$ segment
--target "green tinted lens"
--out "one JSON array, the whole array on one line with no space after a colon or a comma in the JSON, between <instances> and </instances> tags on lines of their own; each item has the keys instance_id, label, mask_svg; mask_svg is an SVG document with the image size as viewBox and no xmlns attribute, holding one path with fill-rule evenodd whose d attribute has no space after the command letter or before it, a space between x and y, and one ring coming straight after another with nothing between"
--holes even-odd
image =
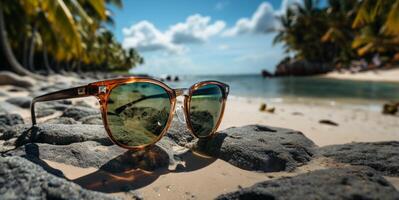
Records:
<instances>
[{"instance_id":1,"label":"green tinted lens","mask_svg":"<svg viewBox=\"0 0 399 200\"><path fill-rule=\"evenodd\" d=\"M171 108L169 95L163 88L155 84L143 82L138 82L118 86L113 88L108 99L107 117L108 125L114 139L119 143L131 147L144 145L153 143L163 131L166 126Z\"/></svg>"},{"instance_id":2,"label":"green tinted lens","mask_svg":"<svg viewBox=\"0 0 399 200\"><path fill-rule=\"evenodd\" d=\"M204 137L209 135L215 127L219 119L221 114L223 97L221 88L218 85L210 84L201 87L192 92L192 97L190 103L190 116L189 116L193 131L197 136Z\"/></svg>"}]
</instances>

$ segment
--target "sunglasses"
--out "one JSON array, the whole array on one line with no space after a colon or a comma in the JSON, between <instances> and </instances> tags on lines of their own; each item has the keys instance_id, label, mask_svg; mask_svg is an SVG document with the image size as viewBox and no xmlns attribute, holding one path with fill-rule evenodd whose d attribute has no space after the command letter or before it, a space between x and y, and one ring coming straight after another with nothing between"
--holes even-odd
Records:
<instances>
[{"instance_id":1,"label":"sunglasses","mask_svg":"<svg viewBox=\"0 0 399 200\"><path fill-rule=\"evenodd\" d=\"M32 126L36 126L35 103L56 100L94 96L99 100L103 123L107 133L111 140L117 145L124 148L134 150L141 150L154 144L162 138L170 126L175 112L176 100L176 96L184 96L184 117L188 128L195 137L200 138L208 138L214 135L221 122L223 115L226 101L229 91L229 85L216 81L205 81L197 83L188 88L184 88L172 89L165 84L155 79L138 77L124 78L100 81L83 86L58 91L36 97L32 100L31 111Z\"/></svg>"}]
</instances>

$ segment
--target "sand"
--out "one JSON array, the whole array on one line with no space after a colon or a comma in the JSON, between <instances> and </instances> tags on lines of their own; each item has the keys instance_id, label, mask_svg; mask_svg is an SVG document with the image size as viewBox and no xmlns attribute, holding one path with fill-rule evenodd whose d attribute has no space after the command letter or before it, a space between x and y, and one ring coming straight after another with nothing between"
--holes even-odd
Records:
<instances>
[{"instance_id":1,"label":"sand","mask_svg":"<svg viewBox=\"0 0 399 200\"><path fill-rule=\"evenodd\" d=\"M301 131L319 146L348 143L353 142L370 142L392 140L399 140L399 120L398 116L394 116L384 115L373 107L369 109L367 106L361 107L355 104L353 105L332 101L323 101L301 100L308 103L282 102L274 102L270 100L260 99L238 98L229 98L223 122L220 128L222 129L234 126L241 126L249 124L258 124L288 128ZM259 109L261 103L265 103L270 107L275 107L275 113L260 112ZM337 126L328 125L319 123L320 120L330 120L339 124Z\"/></svg>"},{"instance_id":2,"label":"sand","mask_svg":"<svg viewBox=\"0 0 399 200\"><path fill-rule=\"evenodd\" d=\"M396 69L384 70L380 70L368 71L356 73L344 72L345 73L333 72L329 73L325 75L322 75L322 77L338 79L352 80L369 81L390 82L399 82L399 70L397 67Z\"/></svg>"}]
</instances>

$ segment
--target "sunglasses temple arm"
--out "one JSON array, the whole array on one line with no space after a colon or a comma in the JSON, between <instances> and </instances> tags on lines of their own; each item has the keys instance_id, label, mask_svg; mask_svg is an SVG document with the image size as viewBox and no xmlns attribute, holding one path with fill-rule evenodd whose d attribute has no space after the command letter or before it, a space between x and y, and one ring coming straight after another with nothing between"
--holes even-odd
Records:
<instances>
[{"instance_id":1,"label":"sunglasses temple arm","mask_svg":"<svg viewBox=\"0 0 399 200\"><path fill-rule=\"evenodd\" d=\"M67 99L85 97L94 95L98 93L98 87L96 86L91 85L87 85L85 86L81 86L62 90L46 94L33 98L30 108L31 110L31 117L32 125L33 127L36 123L35 108L35 103L39 102L43 102L57 100Z\"/></svg>"}]
</instances>

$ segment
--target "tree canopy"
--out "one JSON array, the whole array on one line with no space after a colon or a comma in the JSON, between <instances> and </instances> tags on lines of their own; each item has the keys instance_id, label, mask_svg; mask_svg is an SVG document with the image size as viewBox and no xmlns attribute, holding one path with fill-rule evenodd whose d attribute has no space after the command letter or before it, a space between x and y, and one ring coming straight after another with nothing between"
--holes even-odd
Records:
<instances>
[{"instance_id":1,"label":"tree canopy","mask_svg":"<svg viewBox=\"0 0 399 200\"><path fill-rule=\"evenodd\" d=\"M304 0L292 6L283 14L279 16L280 27L276 29L277 34L273 41L276 43L282 43L287 54L292 56L297 60L304 60L308 62L323 63L328 63L336 67L349 67L351 62L362 59L370 61L377 55L384 64L397 63L399 60L399 0L328 0L326 7L320 7L318 0Z\"/></svg>"},{"instance_id":2,"label":"tree canopy","mask_svg":"<svg viewBox=\"0 0 399 200\"><path fill-rule=\"evenodd\" d=\"M0 0L0 40L1 44L0 55L0 59L1 67L5 69L10 70L22 75L31 75L36 72L40 71L48 73L68 71L91 71L95 70L108 71L127 71L139 64L143 63L143 59L135 49L124 49L120 43L115 39L112 32L107 27L113 26L112 12L109 8L111 5L118 8L122 8L122 4L121 0L18 0L12 1L4 0Z\"/></svg>"}]
</instances>

